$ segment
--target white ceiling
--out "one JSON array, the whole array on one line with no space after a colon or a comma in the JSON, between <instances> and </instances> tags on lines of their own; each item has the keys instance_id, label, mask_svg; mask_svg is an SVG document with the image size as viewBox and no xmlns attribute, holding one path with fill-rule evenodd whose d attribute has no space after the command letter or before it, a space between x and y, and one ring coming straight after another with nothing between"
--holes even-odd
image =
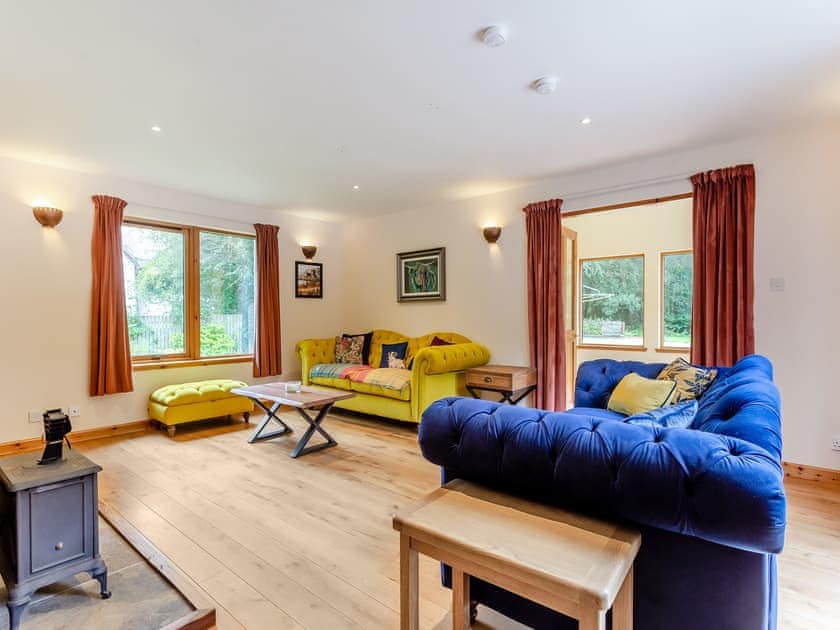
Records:
<instances>
[{"instance_id":1,"label":"white ceiling","mask_svg":"<svg viewBox=\"0 0 840 630\"><path fill-rule=\"evenodd\" d=\"M840 114L840 1L708 0L699 4L671 0L507 1L473 0L143 0L0 0L0 155L100 172L214 196L295 211L323 211L352 216L390 212L509 188L535 178L664 151L729 139L792 119ZM477 30L495 22L509 26L509 45L491 50L477 40ZM535 77L546 73L558 76L558 91L545 98L527 87ZM578 123L585 115L594 121L587 127Z\"/></svg>"}]
</instances>

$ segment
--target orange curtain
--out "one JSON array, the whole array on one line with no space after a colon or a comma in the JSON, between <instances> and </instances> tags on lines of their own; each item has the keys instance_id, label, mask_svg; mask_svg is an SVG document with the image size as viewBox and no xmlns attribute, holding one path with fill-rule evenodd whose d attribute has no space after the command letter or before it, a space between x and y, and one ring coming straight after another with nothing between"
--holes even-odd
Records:
<instances>
[{"instance_id":1,"label":"orange curtain","mask_svg":"<svg viewBox=\"0 0 840 630\"><path fill-rule=\"evenodd\" d=\"M121 199L104 195L92 196L94 207L94 217L92 239L92 285L89 392L91 396L128 392L134 390L125 301L122 255L121 231L125 201Z\"/></svg>"},{"instance_id":2,"label":"orange curtain","mask_svg":"<svg viewBox=\"0 0 840 630\"><path fill-rule=\"evenodd\" d=\"M537 383L535 407L548 410L565 410L566 399L565 388L565 333L562 285L562 260L561 198L546 201L533 203L524 208L527 238L527 261L528 311L531 363L537 370Z\"/></svg>"},{"instance_id":3,"label":"orange curtain","mask_svg":"<svg viewBox=\"0 0 840 630\"><path fill-rule=\"evenodd\" d=\"M278 375L282 373L281 356L282 351L280 325L279 264L278 227L273 225L255 224L256 236L257 298L256 311L256 332L253 373L255 377L261 377Z\"/></svg>"},{"instance_id":4,"label":"orange curtain","mask_svg":"<svg viewBox=\"0 0 840 630\"><path fill-rule=\"evenodd\" d=\"M731 365L744 355L754 352L754 318L753 314L754 286L753 260L754 256L755 177L753 165L742 165L696 174L691 179L694 188L693 211L694 273L692 319L692 342L691 359L693 363L704 365Z\"/></svg>"}]
</instances>

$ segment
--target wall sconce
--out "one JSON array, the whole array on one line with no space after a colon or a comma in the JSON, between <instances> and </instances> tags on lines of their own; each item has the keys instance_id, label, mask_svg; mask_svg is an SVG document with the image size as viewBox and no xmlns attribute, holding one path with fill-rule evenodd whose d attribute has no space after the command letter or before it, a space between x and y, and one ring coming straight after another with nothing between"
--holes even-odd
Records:
<instances>
[{"instance_id":1,"label":"wall sconce","mask_svg":"<svg viewBox=\"0 0 840 630\"><path fill-rule=\"evenodd\" d=\"M60 223L63 217L63 211L59 209L45 206L37 206L32 208L35 219L44 227L53 228Z\"/></svg>"},{"instance_id":2,"label":"wall sconce","mask_svg":"<svg viewBox=\"0 0 840 630\"><path fill-rule=\"evenodd\" d=\"M488 244L493 244L497 242L501 234L502 228L498 226L492 226L483 228L483 235Z\"/></svg>"},{"instance_id":3,"label":"wall sconce","mask_svg":"<svg viewBox=\"0 0 840 630\"><path fill-rule=\"evenodd\" d=\"M316 253L317 249L316 245L302 245L301 250L305 258L310 261L313 259Z\"/></svg>"}]
</instances>

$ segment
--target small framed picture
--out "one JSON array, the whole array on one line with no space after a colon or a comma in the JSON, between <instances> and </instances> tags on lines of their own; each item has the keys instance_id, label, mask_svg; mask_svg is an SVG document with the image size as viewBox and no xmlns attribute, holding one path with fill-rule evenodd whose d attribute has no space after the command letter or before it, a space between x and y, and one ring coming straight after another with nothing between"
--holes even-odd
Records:
<instances>
[{"instance_id":1,"label":"small framed picture","mask_svg":"<svg viewBox=\"0 0 840 630\"><path fill-rule=\"evenodd\" d=\"M397 298L398 302L446 300L445 283L445 248L439 248L401 253L397 253Z\"/></svg>"},{"instance_id":2,"label":"small framed picture","mask_svg":"<svg viewBox=\"0 0 840 630\"><path fill-rule=\"evenodd\" d=\"M295 261L295 298L323 298L323 264L319 263Z\"/></svg>"}]
</instances>

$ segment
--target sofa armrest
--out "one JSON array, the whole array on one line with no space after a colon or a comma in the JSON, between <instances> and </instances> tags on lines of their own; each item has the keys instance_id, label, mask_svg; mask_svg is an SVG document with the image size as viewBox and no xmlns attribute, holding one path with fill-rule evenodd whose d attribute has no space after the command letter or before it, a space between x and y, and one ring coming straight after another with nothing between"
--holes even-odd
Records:
<instances>
[{"instance_id":1,"label":"sofa armrest","mask_svg":"<svg viewBox=\"0 0 840 630\"><path fill-rule=\"evenodd\" d=\"M582 415L549 412L463 398L445 398L430 405L423 414L418 438L423 456L446 469L447 477L459 477L540 500L614 518L619 518L759 553L780 553L784 542L786 502L780 463L763 448L736 438L689 429L646 427Z\"/></svg>"},{"instance_id":2,"label":"sofa armrest","mask_svg":"<svg viewBox=\"0 0 840 630\"><path fill-rule=\"evenodd\" d=\"M490 355L489 349L481 344L471 342L454 344L443 346L430 346L422 348L416 353L412 365L412 372L430 375L462 371L467 369L484 365L489 361Z\"/></svg>"},{"instance_id":3,"label":"sofa armrest","mask_svg":"<svg viewBox=\"0 0 840 630\"><path fill-rule=\"evenodd\" d=\"M295 347L295 352L300 357L301 363L301 379L304 385L310 385L309 375L311 368L315 365L325 363L335 363L335 338L324 338L322 339L306 339L297 343Z\"/></svg>"}]
</instances>

